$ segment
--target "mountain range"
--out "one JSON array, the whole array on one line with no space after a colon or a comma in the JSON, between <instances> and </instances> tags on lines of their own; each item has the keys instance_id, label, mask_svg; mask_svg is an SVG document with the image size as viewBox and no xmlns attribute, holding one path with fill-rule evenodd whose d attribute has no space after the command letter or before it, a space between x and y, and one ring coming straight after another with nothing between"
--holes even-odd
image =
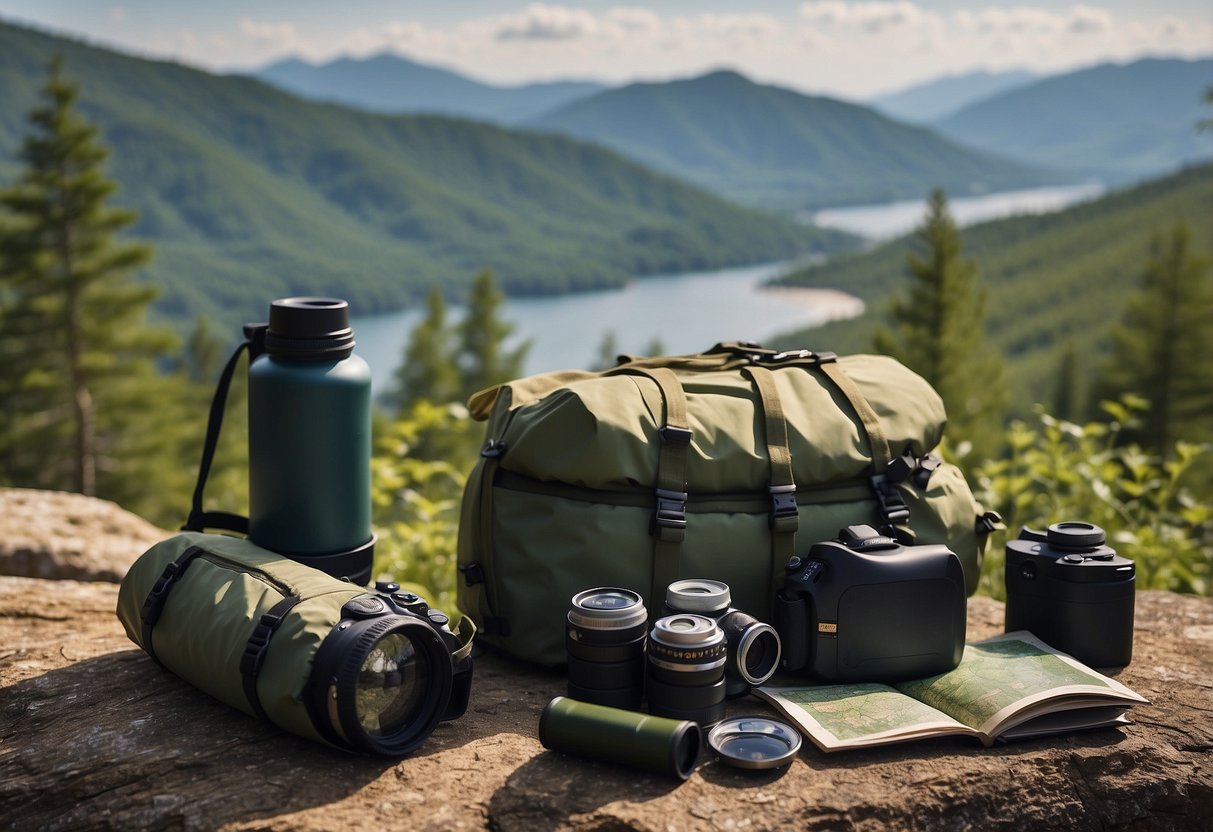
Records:
<instances>
[{"instance_id":1,"label":"mountain range","mask_svg":"<svg viewBox=\"0 0 1213 832\"><path fill-rule=\"evenodd\" d=\"M416 62L391 53L381 53L364 59L345 57L317 65L295 57L278 61L256 71L254 77L306 98L348 105L376 112L393 114L412 113L443 114L505 124L519 123L574 100L605 90L605 85L586 81L562 81L511 86L486 84L449 70Z\"/></svg>"},{"instance_id":2,"label":"mountain range","mask_svg":"<svg viewBox=\"0 0 1213 832\"><path fill-rule=\"evenodd\" d=\"M81 82L79 111L103 127L103 140L114 150L107 171L122 186L114 201L140 212L134 234L157 245L148 277L166 287L157 311L174 318L206 313L228 324L263 316L265 299L295 294L338 294L362 314L400 307L438 283L459 292L482 268L492 268L507 291L518 294L617 286L637 275L701 269L783 258L845 244L848 236L820 231L736 205L594 146L558 136L511 131L481 123L431 116L383 116L299 99L250 78L212 75L175 64L140 59L0 23L0 181L10 181L19 168L15 155L53 53L64 55L66 75Z\"/></svg>"},{"instance_id":3,"label":"mountain range","mask_svg":"<svg viewBox=\"0 0 1213 832\"><path fill-rule=\"evenodd\" d=\"M1144 59L1127 64L1107 64L1044 79L1015 88L970 105L933 124L937 130L960 141L1009 157L1115 183L1170 171L1183 164L1213 157L1213 133L1196 131L1197 123L1211 116L1203 97L1213 86L1213 60Z\"/></svg>"},{"instance_id":4,"label":"mountain range","mask_svg":"<svg viewBox=\"0 0 1213 832\"><path fill-rule=\"evenodd\" d=\"M867 103L879 111L893 118L914 124L927 124L945 118L964 107L1040 79L1038 74L1023 69L1003 72L980 71L946 76L911 85L870 99Z\"/></svg>"},{"instance_id":5,"label":"mountain range","mask_svg":"<svg viewBox=\"0 0 1213 832\"><path fill-rule=\"evenodd\" d=\"M741 201L791 211L862 202L879 202L922 196L933 186L943 186L949 193L967 195L1061 181L1062 177L1025 164L1012 162L952 142L925 128L899 123L863 106L755 83L735 72L721 71L682 81L633 84L578 100L529 122L528 126L603 144L653 167Z\"/></svg>"}]
</instances>

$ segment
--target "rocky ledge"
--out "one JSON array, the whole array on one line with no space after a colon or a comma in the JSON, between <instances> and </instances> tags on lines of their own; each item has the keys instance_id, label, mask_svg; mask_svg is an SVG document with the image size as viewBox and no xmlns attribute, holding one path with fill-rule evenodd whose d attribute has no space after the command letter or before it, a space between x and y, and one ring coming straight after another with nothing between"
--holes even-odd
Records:
<instances>
[{"instance_id":1,"label":"rocky ledge","mask_svg":"<svg viewBox=\"0 0 1213 832\"><path fill-rule=\"evenodd\" d=\"M785 771L748 773L708 762L684 783L545 751L536 738L538 715L548 700L563 692L563 675L486 655L478 658L471 704L465 717L442 725L413 757L395 762L349 755L281 733L219 703L162 670L127 640L115 616L116 584L1 577L0 582L0 828L26 830L162 829L298 830L397 829L593 830L930 829L1206 829L1213 814L1213 605L1209 600L1158 592L1138 593L1134 662L1115 676L1152 701L1131 711L1132 725L984 749L975 741L952 738L827 755L808 744ZM969 604L969 635L974 641L1001 632L1002 604L976 597ZM757 701L741 700L732 712L765 712Z\"/></svg>"}]
</instances>

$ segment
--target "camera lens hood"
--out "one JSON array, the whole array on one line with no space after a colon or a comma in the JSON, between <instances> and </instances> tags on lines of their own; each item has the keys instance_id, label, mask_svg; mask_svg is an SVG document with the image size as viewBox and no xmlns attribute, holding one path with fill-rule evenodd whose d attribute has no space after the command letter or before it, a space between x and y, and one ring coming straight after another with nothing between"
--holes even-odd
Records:
<instances>
[{"instance_id":1,"label":"camera lens hood","mask_svg":"<svg viewBox=\"0 0 1213 832\"><path fill-rule=\"evenodd\" d=\"M612 587L598 587L580 592L572 597L567 619L572 626L587 630L622 630L645 624L647 620L647 611L639 594L627 589Z\"/></svg>"}]
</instances>

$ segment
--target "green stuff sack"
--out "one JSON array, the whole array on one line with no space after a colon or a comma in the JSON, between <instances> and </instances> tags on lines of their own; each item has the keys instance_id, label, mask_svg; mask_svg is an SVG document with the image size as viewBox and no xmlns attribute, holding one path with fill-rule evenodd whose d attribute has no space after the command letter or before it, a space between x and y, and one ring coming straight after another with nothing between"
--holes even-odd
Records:
<instances>
[{"instance_id":1,"label":"green stuff sack","mask_svg":"<svg viewBox=\"0 0 1213 832\"><path fill-rule=\"evenodd\" d=\"M377 594L261 548L245 539L198 533L183 533L154 545L134 563L120 585L117 613L129 637L163 667L224 703L301 736L347 749L397 756L410 752L426 738L438 721L458 717L466 706L471 677L471 622L452 632L442 614L428 609L417 593L397 588ZM384 647L393 634L408 642L406 650L393 653ZM362 697L377 678L385 684L356 703L348 693ZM399 614L387 600L395 599L418 614ZM386 664L395 677L380 672Z\"/></svg>"},{"instance_id":2,"label":"green stuff sack","mask_svg":"<svg viewBox=\"0 0 1213 832\"><path fill-rule=\"evenodd\" d=\"M786 562L850 524L867 523L908 542L947 544L962 560L969 594L975 590L989 532L998 525L997 514L982 512L959 470L930 453L941 439L946 419L941 399L923 379L889 357L862 355L844 357L804 350L780 353L749 344L728 343L696 355L632 359L604 372L565 371L524 378L481 392L468 403L474 417L488 422L486 444L465 489L459 535L459 607L476 621L484 641L515 657L550 665L564 662L564 617L572 594L596 586L621 586L642 593L652 616L660 612L666 585L682 577L712 578L729 584L735 606L769 623Z\"/></svg>"}]
</instances>

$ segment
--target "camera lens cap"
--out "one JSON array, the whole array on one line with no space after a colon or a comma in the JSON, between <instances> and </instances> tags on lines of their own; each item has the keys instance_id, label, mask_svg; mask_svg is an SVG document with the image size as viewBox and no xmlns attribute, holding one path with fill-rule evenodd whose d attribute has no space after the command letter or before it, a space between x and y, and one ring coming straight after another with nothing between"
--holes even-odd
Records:
<instances>
[{"instance_id":1,"label":"camera lens cap","mask_svg":"<svg viewBox=\"0 0 1213 832\"><path fill-rule=\"evenodd\" d=\"M1050 546L1060 549L1093 549L1104 545L1106 541L1106 536L1103 529L1093 524L1077 521L1067 521L1050 525L1047 530L1047 540Z\"/></svg>"},{"instance_id":2,"label":"camera lens cap","mask_svg":"<svg viewBox=\"0 0 1213 832\"><path fill-rule=\"evenodd\" d=\"M764 769L779 768L790 764L800 749L802 742L801 736L795 729L783 722L761 716L744 716L728 719L719 723L709 732L707 742L720 758L722 763L735 767L749 769Z\"/></svg>"}]
</instances>

